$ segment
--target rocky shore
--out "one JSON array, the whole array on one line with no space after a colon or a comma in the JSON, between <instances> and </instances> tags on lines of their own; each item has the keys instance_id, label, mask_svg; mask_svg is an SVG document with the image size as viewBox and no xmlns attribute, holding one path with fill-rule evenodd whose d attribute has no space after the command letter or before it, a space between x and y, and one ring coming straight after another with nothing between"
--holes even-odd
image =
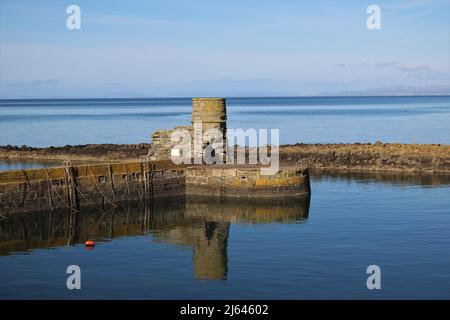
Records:
<instances>
[{"instance_id":1,"label":"rocky shore","mask_svg":"<svg viewBox=\"0 0 450 320\"><path fill-rule=\"evenodd\" d=\"M390 144L378 142L374 144L361 144L357 143L351 144L307 144L285 145L280 147L280 157L282 162L302 164L315 169L332 169L366 171L402 171L417 172L440 173L450 173L450 145L430 144Z\"/></svg>"},{"instance_id":2,"label":"rocky shore","mask_svg":"<svg viewBox=\"0 0 450 320\"><path fill-rule=\"evenodd\" d=\"M61 147L55 147L37 148L29 147L24 145L20 147L16 146L0 146L0 158L8 159L27 160L33 159L38 160L62 160L91 161L131 160L137 160L142 156L147 154L151 144L144 143L139 144L98 144L76 145L68 145Z\"/></svg>"},{"instance_id":3,"label":"rocky shore","mask_svg":"<svg viewBox=\"0 0 450 320\"><path fill-rule=\"evenodd\" d=\"M450 145L430 144L390 144L378 142L374 144L366 143L340 144L300 144L280 146L280 159L283 164L289 165L300 164L305 165L312 169L332 169L358 171L399 171L437 173L450 173ZM75 161L101 161L136 160L141 156L146 155L150 147L146 142L139 144L94 144L58 147L38 148L23 146L0 146L0 158L12 160L64 160L69 159Z\"/></svg>"}]
</instances>

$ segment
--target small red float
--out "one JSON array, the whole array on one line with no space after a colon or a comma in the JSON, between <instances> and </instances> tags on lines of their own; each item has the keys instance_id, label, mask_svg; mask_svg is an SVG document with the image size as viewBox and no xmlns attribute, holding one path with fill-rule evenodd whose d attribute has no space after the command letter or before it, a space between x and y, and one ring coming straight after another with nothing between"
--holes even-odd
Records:
<instances>
[{"instance_id":1,"label":"small red float","mask_svg":"<svg viewBox=\"0 0 450 320\"><path fill-rule=\"evenodd\" d=\"M85 246L87 247L91 247L95 246L95 242L93 240L89 240L85 242Z\"/></svg>"}]
</instances>

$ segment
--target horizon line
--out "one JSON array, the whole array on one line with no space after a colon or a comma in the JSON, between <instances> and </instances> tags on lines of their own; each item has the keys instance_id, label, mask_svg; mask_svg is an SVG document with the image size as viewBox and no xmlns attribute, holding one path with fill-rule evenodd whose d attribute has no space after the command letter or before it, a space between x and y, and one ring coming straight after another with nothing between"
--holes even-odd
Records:
<instances>
[{"instance_id":1,"label":"horizon line","mask_svg":"<svg viewBox=\"0 0 450 320\"><path fill-rule=\"evenodd\" d=\"M394 95L302 95L270 96L223 96L219 98L232 99L237 99L270 98L356 98L391 97L450 97L450 94L445 94L424 94L410 95L408 94L404 95L400 94ZM126 100L131 99L138 100L161 99L177 99L179 100L196 98L201 96L191 96L187 97L113 97L115 98L97 97L73 98L72 97L48 98L0 98L0 101L25 100ZM216 98L219 96L202 96L200 97L208 98L212 97Z\"/></svg>"}]
</instances>

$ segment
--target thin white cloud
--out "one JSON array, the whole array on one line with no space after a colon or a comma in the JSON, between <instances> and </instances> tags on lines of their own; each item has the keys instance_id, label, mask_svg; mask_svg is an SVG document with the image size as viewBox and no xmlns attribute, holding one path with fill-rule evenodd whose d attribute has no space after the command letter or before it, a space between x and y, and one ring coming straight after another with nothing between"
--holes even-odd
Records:
<instances>
[{"instance_id":1,"label":"thin white cloud","mask_svg":"<svg viewBox=\"0 0 450 320\"><path fill-rule=\"evenodd\" d=\"M390 61L388 62L379 62L374 64L374 66L377 68L381 68L379 69L395 66L399 64L396 62Z\"/></svg>"},{"instance_id":2,"label":"thin white cloud","mask_svg":"<svg viewBox=\"0 0 450 320\"><path fill-rule=\"evenodd\" d=\"M166 19L144 18L137 17L133 16L123 16L103 14L96 14L91 16L86 16L84 19L85 23L89 23L108 26L125 26L135 28L141 28L143 29L159 27L167 27L180 26L180 22L175 21Z\"/></svg>"},{"instance_id":3,"label":"thin white cloud","mask_svg":"<svg viewBox=\"0 0 450 320\"><path fill-rule=\"evenodd\" d=\"M414 72L423 71L427 71L431 70L430 67L423 65L410 65L402 66L404 65L399 65L398 67L397 65L397 70L404 72Z\"/></svg>"}]
</instances>

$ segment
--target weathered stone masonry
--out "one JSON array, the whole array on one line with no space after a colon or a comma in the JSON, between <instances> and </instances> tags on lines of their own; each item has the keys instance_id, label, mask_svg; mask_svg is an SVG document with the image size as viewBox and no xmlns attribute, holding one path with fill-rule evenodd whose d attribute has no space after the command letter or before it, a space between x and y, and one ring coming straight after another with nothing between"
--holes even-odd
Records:
<instances>
[{"instance_id":1,"label":"weathered stone masonry","mask_svg":"<svg viewBox=\"0 0 450 320\"><path fill-rule=\"evenodd\" d=\"M259 166L231 166L223 165L211 166L205 165L203 166L190 167L186 169L186 194L193 196L232 197L247 198L274 198L299 197L309 195L310 191L310 184L308 170L304 168L294 167L282 167L275 175L262 175Z\"/></svg>"},{"instance_id":2,"label":"weathered stone masonry","mask_svg":"<svg viewBox=\"0 0 450 320\"><path fill-rule=\"evenodd\" d=\"M107 164L71 166L43 169L18 170L0 172L0 213L8 213L67 208L76 212L82 207L94 207L98 209L114 206L117 202L171 196L210 196L218 198L264 198L305 197L310 195L310 183L307 169L292 167L280 168L279 172L274 175L266 176L261 175L259 166L247 166L229 167L225 165L221 166L211 166L177 167L168 162L157 161L148 163L144 162L127 162Z\"/></svg>"},{"instance_id":3,"label":"weathered stone masonry","mask_svg":"<svg viewBox=\"0 0 450 320\"><path fill-rule=\"evenodd\" d=\"M170 195L185 195L185 176L182 168L174 168L166 163L153 163L153 167L146 167L144 162L121 162L123 163L71 166L54 168L7 171L0 172L0 213L6 213L43 210L61 208L67 208L77 211L80 207L87 206L102 208L114 205L118 202L130 200L145 199Z\"/></svg>"},{"instance_id":4,"label":"weathered stone masonry","mask_svg":"<svg viewBox=\"0 0 450 320\"><path fill-rule=\"evenodd\" d=\"M216 129L221 133L221 137L223 141L223 154L226 154L226 136L227 124L226 103L224 98L192 98L192 120L190 126L176 126L174 129L160 130L155 131L152 135L151 155L150 153L151 160L170 159L171 155L171 149L178 143L170 141L173 132L178 129L183 129L189 131L191 138L191 145L192 157L199 158L203 157L203 151L208 143L215 138L206 134L209 129ZM194 149L194 143L196 140L201 142L201 149ZM193 128L201 128L198 131Z\"/></svg>"}]
</instances>

